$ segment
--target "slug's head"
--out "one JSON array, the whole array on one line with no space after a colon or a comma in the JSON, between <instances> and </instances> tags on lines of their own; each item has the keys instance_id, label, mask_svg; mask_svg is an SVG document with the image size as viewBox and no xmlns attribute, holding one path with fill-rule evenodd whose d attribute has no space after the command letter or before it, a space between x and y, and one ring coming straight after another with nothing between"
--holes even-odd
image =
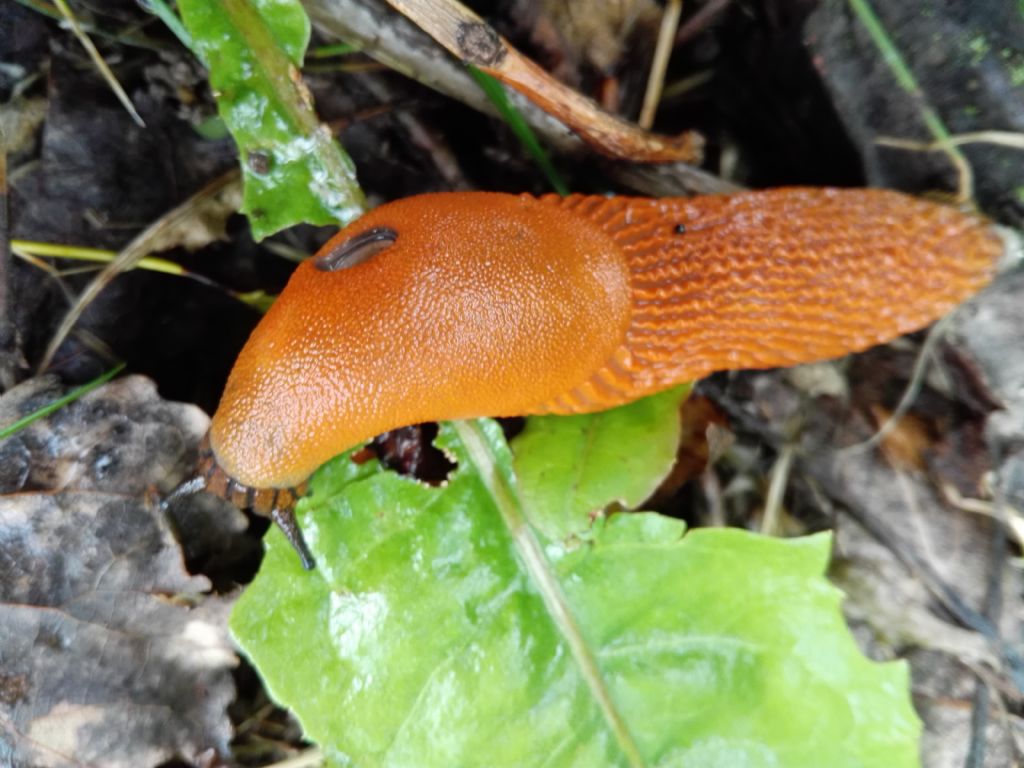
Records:
<instances>
[{"instance_id":1,"label":"slug's head","mask_svg":"<svg viewBox=\"0 0 1024 768\"><path fill-rule=\"evenodd\" d=\"M581 219L531 198L487 193L448 193L414 197L381 206L340 232L315 256L300 265L239 356L211 426L211 446L216 462L239 484L256 488L288 488L303 482L321 463L363 440L396 427L432 420L520 414L571 388L603 364L620 343L630 320L629 276L618 247L607 235Z\"/></svg>"}]
</instances>

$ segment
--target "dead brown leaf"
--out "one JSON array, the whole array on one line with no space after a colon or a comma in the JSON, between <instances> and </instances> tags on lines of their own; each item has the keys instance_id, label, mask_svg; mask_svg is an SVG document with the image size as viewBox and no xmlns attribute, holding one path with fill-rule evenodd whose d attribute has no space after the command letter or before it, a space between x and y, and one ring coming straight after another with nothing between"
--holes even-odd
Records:
<instances>
[{"instance_id":1,"label":"dead brown leaf","mask_svg":"<svg viewBox=\"0 0 1024 768\"><path fill-rule=\"evenodd\" d=\"M232 730L225 709L235 695L230 670L238 662L225 630L231 599L207 596L208 579L185 572L179 547L163 514L152 500L154 487L165 491L186 476L208 419L195 407L160 400L151 381L130 376L103 387L0 443L0 539L3 543L0 563L0 733L10 765L143 767L179 757L190 759L211 747L225 754ZM0 397L0 423L33 410L62 391L54 378L30 380Z\"/></svg>"},{"instance_id":2,"label":"dead brown leaf","mask_svg":"<svg viewBox=\"0 0 1024 768\"><path fill-rule=\"evenodd\" d=\"M923 420L913 414L907 414L900 417L886 433L880 444L882 452L894 468L902 470L923 470L925 466L924 454L931 442L931 437ZM868 407L877 429L881 429L892 418L892 412L878 403L871 403Z\"/></svg>"}]
</instances>

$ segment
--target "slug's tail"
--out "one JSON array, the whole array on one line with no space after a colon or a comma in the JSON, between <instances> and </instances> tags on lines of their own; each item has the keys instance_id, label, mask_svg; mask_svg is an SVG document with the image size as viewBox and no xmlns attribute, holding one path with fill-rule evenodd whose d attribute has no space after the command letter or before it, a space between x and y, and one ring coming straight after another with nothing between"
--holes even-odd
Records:
<instances>
[{"instance_id":1,"label":"slug's tail","mask_svg":"<svg viewBox=\"0 0 1024 768\"><path fill-rule=\"evenodd\" d=\"M779 367L837 357L869 347L930 324L991 280L1005 245L984 219L890 191L789 188L724 196L654 200L589 196L547 197L543 201L588 218L618 242L628 262L632 295L632 319L622 346L587 382L538 408L535 412L566 413L601 410L719 370Z\"/></svg>"}]
</instances>

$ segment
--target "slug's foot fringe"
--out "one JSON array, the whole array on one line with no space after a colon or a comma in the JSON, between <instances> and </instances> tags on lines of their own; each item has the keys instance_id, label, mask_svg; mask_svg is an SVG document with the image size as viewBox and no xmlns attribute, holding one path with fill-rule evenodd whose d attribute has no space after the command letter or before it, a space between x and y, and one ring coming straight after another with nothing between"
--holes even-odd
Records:
<instances>
[{"instance_id":1,"label":"slug's foot fringe","mask_svg":"<svg viewBox=\"0 0 1024 768\"><path fill-rule=\"evenodd\" d=\"M315 561L310 552L295 518L294 511L295 504L305 493L307 484L292 488L257 488L240 483L225 472L219 464L210 444L208 433L200 444L197 476L172 492L171 497L203 490L228 501L241 510L249 509L256 514L269 518L278 526L297 553L304 568L309 571L315 567ZM192 483L198 483L191 492L181 490Z\"/></svg>"}]
</instances>

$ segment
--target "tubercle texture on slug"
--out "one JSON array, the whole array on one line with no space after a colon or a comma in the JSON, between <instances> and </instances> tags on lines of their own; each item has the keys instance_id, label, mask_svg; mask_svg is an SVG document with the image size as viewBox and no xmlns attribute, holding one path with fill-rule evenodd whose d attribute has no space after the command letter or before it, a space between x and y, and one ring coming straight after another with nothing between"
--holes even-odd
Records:
<instances>
[{"instance_id":1,"label":"tubercle texture on slug","mask_svg":"<svg viewBox=\"0 0 1024 768\"><path fill-rule=\"evenodd\" d=\"M320 251L326 254L375 227L395 232L393 243L364 261L332 273L316 269L317 258L300 265L239 356L211 427L211 439L220 463L237 480L251 486L293 486L328 459L360 441L387 430L417 422L485 416L514 416L585 379L621 343L630 315L629 273L614 242L589 222L526 197L489 193L440 193L397 201L376 209L342 231Z\"/></svg>"},{"instance_id":2,"label":"tubercle texture on slug","mask_svg":"<svg viewBox=\"0 0 1024 768\"><path fill-rule=\"evenodd\" d=\"M782 366L840 356L920 328L946 312L990 280L1003 243L980 218L888 191L790 188L726 196L662 199L581 196L536 198L489 193L441 193L400 200L374 210L338 234L320 252L326 254L375 227L395 234L387 248L336 272L318 270L313 259L300 266L239 357L211 427L211 441L221 466L244 486L295 486L330 457L382 431L418 422L484 416L585 412L607 409L717 370Z\"/></svg>"},{"instance_id":3,"label":"tubercle texture on slug","mask_svg":"<svg viewBox=\"0 0 1024 768\"><path fill-rule=\"evenodd\" d=\"M581 384L530 410L536 413L576 413L603 410L719 370L769 368L833 358L864 349L929 324L991 280L1004 245L984 219L888 190L787 188L722 196L662 199L586 196L545 196L541 202L587 219L608 234L620 247L630 272L631 320L623 343L599 370Z\"/></svg>"},{"instance_id":4,"label":"tubercle texture on slug","mask_svg":"<svg viewBox=\"0 0 1024 768\"><path fill-rule=\"evenodd\" d=\"M663 199L449 193L419 196L382 206L340 232L315 258L301 265L240 354L211 427L200 471L210 491L273 516L309 568L313 563L291 511L300 486L319 465L360 441L390 429L422 421L535 413L577 413L607 409L718 370L783 366L840 356L923 327L990 281L1004 244L983 219L888 191L791 188L725 196Z\"/></svg>"}]
</instances>

